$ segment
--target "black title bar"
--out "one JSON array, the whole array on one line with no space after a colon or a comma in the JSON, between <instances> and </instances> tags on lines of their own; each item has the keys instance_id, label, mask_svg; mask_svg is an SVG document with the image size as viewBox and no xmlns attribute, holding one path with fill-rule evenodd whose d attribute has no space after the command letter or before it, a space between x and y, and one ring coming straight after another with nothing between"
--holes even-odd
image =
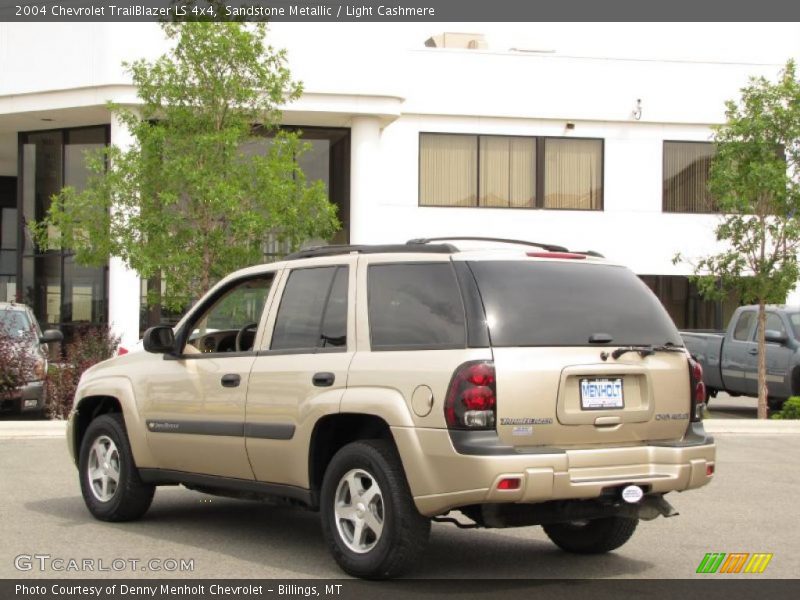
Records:
<instances>
[{"instance_id":1,"label":"black title bar","mask_svg":"<svg viewBox=\"0 0 800 600\"><path fill-rule=\"evenodd\" d=\"M612 600L640 598L651 600L673 600L677 598L701 598L705 600L732 600L768 598L772 600L795 599L800 589L798 580L780 580L755 577L727 579L711 575L691 580L608 580L508 579L486 580L408 580L373 582L349 579L329 580L272 580L146 579L0 579L0 596L5 600L318 600L432 600L443 598L454 600Z\"/></svg>"},{"instance_id":2,"label":"black title bar","mask_svg":"<svg viewBox=\"0 0 800 600\"><path fill-rule=\"evenodd\" d=\"M104 21L129 22L198 20L227 20L317 22L543 22L568 21L612 22L661 21L708 22L715 21L744 22L800 21L800 3L784 0L674 0L667 2L650 0L363 0L356 2L321 0L314 2L272 0L0 0L0 22L81 22Z\"/></svg>"}]
</instances>

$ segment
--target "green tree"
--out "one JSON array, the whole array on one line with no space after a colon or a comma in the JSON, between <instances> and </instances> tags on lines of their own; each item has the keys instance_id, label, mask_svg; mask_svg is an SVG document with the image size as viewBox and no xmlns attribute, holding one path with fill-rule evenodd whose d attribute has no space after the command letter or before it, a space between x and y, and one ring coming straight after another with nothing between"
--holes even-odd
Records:
<instances>
[{"instance_id":1,"label":"green tree","mask_svg":"<svg viewBox=\"0 0 800 600\"><path fill-rule=\"evenodd\" d=\"M126 149L113 146L86 156L91 175L85 190L66 187L53 199L45 219L34 227L37 242L44 247L62 246L74 250L78 262L85 265L103 265L110 256L118 256L143 277L164 281L164 295L155 285L148 300L177 311L209 289L214 282L234 269L263 261L264 242L270 234L294 248L309 238L329 238L338 228L335 206L329 202L322 182L308 183L296 159L306 148L298 134L279 129L280 106L301 96L301 85L292 80L284 52L265 45L265 24L189 22L161 24L173 50L151 63L143 60L124 64L138 90L141 105L134 109L113 105L109 108L131 130L132 144Z\"/></svg>"},{"instance_id":2,"label":"green tree","mask_svg":"<svg viewBox=\"0 0 800 600\"><path fill-rule=\"evenodd\" d=\"M739 292L744 302L758 304L758 418L766 418L768 392L766 380L765 304L784 302L788 293L795 287L798 277L797 251L800 244L800 102L800 88L794 62L789 61L774 83L763 77L752 78L742 90L740 100L726 102L726 123L715 129L716 154L710 168L709 190L723 215L715 230L716 238L725 248L694 263L695 280L704 297L719 298L731 290ZM683 258L676 254L676 262Z\"/></svg>"}]
</instances>

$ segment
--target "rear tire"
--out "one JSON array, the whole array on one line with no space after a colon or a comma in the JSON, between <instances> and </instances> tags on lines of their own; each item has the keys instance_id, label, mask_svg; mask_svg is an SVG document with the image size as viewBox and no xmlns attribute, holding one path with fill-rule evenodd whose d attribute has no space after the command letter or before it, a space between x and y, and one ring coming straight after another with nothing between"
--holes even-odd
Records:
<instances>
[{"instance_id":1,"label":"rear tire","mask_svg":"<svg viewBox=\"0 0 800 600\"><path fill-rule=\"evenodd\" d=\"M630 539L638 524L638 520L621 517L609 517L583 522L574 522L543 525L543 529L552 542L565 551L580 554L597 554L609 552L620 547Z\"/></svg>"},{"instance_id":2,"label":"rear tire","mask_svg":"<svg viewBox=\"0 0 800 600\"><path fill-rule=\"evenodd\" d=\"M430 532L430 520L418 512L412 498L400 459L393 445L385 440L367 440L348 444L336 453L325 471L320 497L322 528L325 539L336 562L347 574L368 579L389 579L408 572L421 557L424 552Z\"/></svg>"},{"instance_id":3,"label":"rear tire","mask_svg":"<svg viewBox=\"0 0 800 600\"><path fill-rule=\"evenodd\" d=\"M109 413L92 420L82 440L79 457L79 474L82 493L86 505L91 514L99 520L116 522L134 520L139 518L148 510L153 498L155 487L142 482L134 462L122 415L118 413Z\"/></svg>"},{"instance_id":4,"label":"rear tire","mask_svg":"<svg viewBox=\"0 0 800 600\"><path fill-rule=\"evenodd\" d=\"M767 402L768 407L770 411L778 412L782 409L785 399L781 398L768 397Z\"/></svg>"}]
</instances>

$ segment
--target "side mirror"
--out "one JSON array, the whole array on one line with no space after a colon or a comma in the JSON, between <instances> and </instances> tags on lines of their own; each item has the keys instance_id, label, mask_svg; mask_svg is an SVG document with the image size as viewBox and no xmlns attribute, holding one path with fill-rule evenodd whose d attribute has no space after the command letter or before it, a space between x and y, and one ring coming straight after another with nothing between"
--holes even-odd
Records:
<instances>
[{"instance_id":1,"label":"side mirror","mask_svg":"<svg viewBox=\"0 0 800 600\"><path fill-rule=\"evenodd\" d=\"M61 331L54 329L49 329L44 331L42 335L39 338L39 343L42 344L54 343L63 341L63 335Z\"/></svg>"},{"instance_id":2,"label":"side mirror","mask_svg":"<svg viewBox=\"0 0 800 600\"><path fill-rule=\"evenodd\" d=\"M175 341L174 333L172 328L168 326L155 326L146 330L143 337L143 346L146 352L161 354L170 353L174 351Z\"/></svg>"},{"instance_id":3,"label":"side mirror","mask_svg":"<svg viewBox=\"0 0 800 600\"><path fill-rule=\"evenodd\" d=\"M788 339L787 335L780 332L776 330L765 330L765 341L768 343L774 343L782 345L786 343Z\"/></svg>"}]
</instances>

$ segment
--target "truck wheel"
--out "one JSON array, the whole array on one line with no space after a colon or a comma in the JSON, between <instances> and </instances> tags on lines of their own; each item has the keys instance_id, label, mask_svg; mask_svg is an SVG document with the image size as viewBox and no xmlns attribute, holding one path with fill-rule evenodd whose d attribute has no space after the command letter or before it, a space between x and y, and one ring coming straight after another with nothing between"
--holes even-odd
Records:
<instances>
[{"instance_id":1,"label":"truck wheel","mask_svg":"<svg viewBox=\"0 0 800 600\"><path fill-rule=\"evenodd\" d=\"M322 528L325 539L337 563L347 574L368 579L385 579L395 577L408 571L423 554L430 533L430 520L420 515L414 504L399 456L391 443L381 440L367 440L348 444L336 453L325 471L320 497Z\"/></svg>"},{"instance_id":2,"label":"truck wheel","mask_svg":"<svg viewBox=\"0 0 800 600\"><path fill-rule=\"evenodd\" d=\"M543 525L544 531L551 540L564 551L581 554L596 554L605 553L619 548L631 538L638 524L638 520L621 517L609 517L591 520Z\"/></svg>"},{"instance_id":3,"label":"truck wheel","mask_svg":"<svg viewBox=\"0 0 800 600\"><path fill-rule=\"evenodd\" d=\"M82 440L79 457L79 470L81 490L86 506L95 518L106 521L126 521L138 519L148 510L153 498L155 487L142 482L133 459L122 415L118 413L109 413L92 420Z\"/></svg>"}]
</instances>

